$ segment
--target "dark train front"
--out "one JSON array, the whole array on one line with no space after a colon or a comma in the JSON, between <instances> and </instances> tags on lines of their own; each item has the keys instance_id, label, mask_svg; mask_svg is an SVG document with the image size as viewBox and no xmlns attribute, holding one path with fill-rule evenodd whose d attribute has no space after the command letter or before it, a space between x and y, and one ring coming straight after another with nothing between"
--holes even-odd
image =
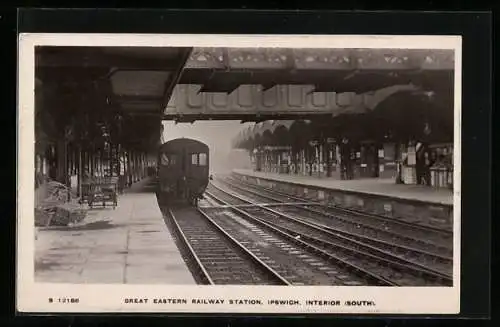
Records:
<instances>
[{"instance_id":1,"label":"dark train front","mask_svg":"<svg viewBox=\"0 0 500 327\"><path fill-rule=\"evenodd\" d=\"M160 146L158 156L158 196L160 203L168 205L181 204L196 205L199 198L201 198L209 182L209 149L207 145L199 141L186 138L179 138L168 141Z\"/></svg>"}]
</instances>

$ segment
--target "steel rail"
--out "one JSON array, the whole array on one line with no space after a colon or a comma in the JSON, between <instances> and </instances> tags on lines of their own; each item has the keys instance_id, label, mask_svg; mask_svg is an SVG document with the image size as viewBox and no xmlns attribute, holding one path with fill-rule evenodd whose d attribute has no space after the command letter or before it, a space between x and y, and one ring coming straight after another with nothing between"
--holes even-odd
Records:
<instances>
[{"instance_id":1,"label":"steel rail","mask_svg":"<svg viewBox=\"0 0 500 327\"><path fill-rule=\"evenodd\" d=\"M198 212L205 218L214 226L226 237L232 241L236 246L252 259L252 261L266 271L277 280L279 281L279 284L288 285L288 286L292 284L256 256L248 249L242 244L227 232L211 218L210 219L209 215L199 208L197 208Z\"/></svg>"},{"instance_id":2,"label":"steel rail","mask_svg":"<svg viewBox=\"0 0 500 327\"><path fill-rule=\"evenodd\" d=\"M201 272L201 278L210 285L215 285L214 281L211 278L208 272L199 258L195 251L192 247L189 241L179 225L175 216L173 213L172 209L167 209L170 216L176 231L181 237L183 244L187 247L189 251L189 255L196 261L197 267Z\"/></svg>"},{"instance_id":3,"label":"steel rail","mask_svg":"<svg viewBox=\"0 0 500 327\"><path fill-rule=\"evenodd\" d=\"M398 234L394 232L384 230L378 227L368 225L363 223L358 223L363 225L363 227L394 236L404 240L418 243L422 243L428 246L433 246L440 249L444 248L443 246L439 245L419 239L414 238L404 235ZM344 218L334 216L331 213L323 212L310 208L304 207L302 203L296 203L295 206L300 209L306 211L319 215L336 219L349 224L353 224L357 223ZM403 245L396 245L400 248L416 252L435 257L443 261L447 261L451 262L453 259L452 257L430 252L425 250ZM245 188L222 180L221 182L232 187L269 200L282 201L269 195L265 195L256 191ZM363 238L375 242L389 246L397 246L393 244L383 240L364 235L359 235L356 237ZM347 232L331 226L327 226L319 223L312 223L314 224L343 234L352 235L350 232ZM390 221L391 224L398 225L399 222ZM271 193L275 191L265 190ZM319 205L313 202L311 205ZM215 187L217 185L211 184ZM275 205L279 205L279 201L278 203Z\"/></svg>"},{"instance_id":4,"label":"steel rail","mask_svg":"<svg viewBox=\"0 0 500 327\"><path fill-rule=\"evenodd\" d=\"M342 235L333 233L318 226L312 225L307 222L300 220L267 207L260 207L262 210L270 212L275 215L298 223L330 236L365 248L386 256L391 257L391 259L382 259L390 263L403 265L407 268L413 267L413 270L419 273L424 273L435 279L441 279L445 281L452 281L452 277L441 272L431 269L420 264L396 256L389 252L377 248L362 242L350 239ZM248 203L252 203L251 201L243 199L242 197L222 189L213 184L212 185L213 187L224 193L241 201L247 201ZM293 231L293 232L297 234L301 232ZM379 258L381 256L375 255Z\"/></svg>"},{"instance_id":5,"label":"steel rail","mask_svg":"<svg viewBox=\"0 0 500 327\"><path fill-rule=\"evenodd\" d=\"M367 270L352 263L346 261L331 253L325 251L313 245L303 241L288 233L283 231L276 227L260 219L253 216L249 213L234 206L232 209L248 219L257 223L295 243L300 245L304 248L312 249L316 253L317 253L328 261L334 260L334 261L354 270L366 277L380 286L398 286L400 285L381 276L375 274ZM206 190L206 192L209 196L223 204L228 205L228 203Z\"/></svg>"},{"instance_id":6,"label":"steel rail","mask_svg":"<svg viewBox=\"0 0 500 327\"><path fill-rule=\"evenodd\" d=\"M358 210L343 208L322 203L321 202L311 201L310 205L325 207L329 209L341 211L347 213L379 220L379 221L388 222L392 224L397 224L411 228L420 229L424 231L428 231L449 236L453 235L453 232L445 229L422 225L420 224L416 224L399 220L391 219L379 215L363 212ZM274 193L294 200L303 202L305 198L302 198L279 191L263 186L258 186L261 188L271 193ZM236 181L239 183L255 188L257 186L252 184L245 181L238 180L233 177L228 178ZM221 178L215 178L218 180L224 182Z\"/></svg>"}]
</instances>

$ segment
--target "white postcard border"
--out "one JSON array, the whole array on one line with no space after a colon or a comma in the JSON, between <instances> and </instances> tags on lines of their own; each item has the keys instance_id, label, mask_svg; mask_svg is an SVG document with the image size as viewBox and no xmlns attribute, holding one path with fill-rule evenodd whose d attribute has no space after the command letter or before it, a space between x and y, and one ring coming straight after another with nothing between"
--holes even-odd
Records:
<instances>
[{"instance_id":1,"label":"white postcard border","mask_svg":"<svg viewBox=\"0 0 500 327\"><path fill-rule=\"evenodd\" d=\"M452 314L460 312L460 232L461 168L461 64L461 36L397 36L321 35L168 35L152 34L33 34L19 35L18 126L17 262L17 310L21 312L175 312L198 313L318 313L397 314ZM36 45L74 46L149 46L239 47L330 48L368 48L455 49L455 77L454 182L454 287L368 287L302 286L291 287L269 286L132 285L64 284L35 283L34 278L34 109L34 50ZM316 305L312 306L304 305L305 299L318 300L340 300L341 306ZM301 300L302 306L268 305L270 299L281 300ZM224 299L224 304L203 305L190 303L192 299ZM155 304L153 299L188 299L188 304ZM48 303L47 298L79 298L79 304L63 303ZM345 306L346 300L373 301L376 306ZM230 299L249 300L261 300L263 305L229 304ZM150 300L145 304L125 304L125 298L146 298Z\"/></svg>"}]
</instances>

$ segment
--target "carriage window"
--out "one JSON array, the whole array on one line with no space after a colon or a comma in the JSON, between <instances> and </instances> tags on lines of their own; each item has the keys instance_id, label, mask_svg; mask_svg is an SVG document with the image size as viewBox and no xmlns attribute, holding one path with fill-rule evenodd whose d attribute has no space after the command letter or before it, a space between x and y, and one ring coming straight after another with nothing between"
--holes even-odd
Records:
<instances>
[{"instance_id":1,"label":"carriage window","mask_svg":"<svg viewBox=\"0 0 500 327\"><path fill-rule=\"evenodd\" d=\"M206 166L207 164L207 154L205 153L200 153L199 156L199 165L202 166Z\"/></svg>"},{"instance_id":2,"label":"carriage window","mask_svg":"<svg viewBox=\"0 0 500 327\"><path fill-rule=\"evenodd\" d=\"M192 165L198 165L198 154L194 153L193 155L192 153Z\"/></svg>"}]
</instances>

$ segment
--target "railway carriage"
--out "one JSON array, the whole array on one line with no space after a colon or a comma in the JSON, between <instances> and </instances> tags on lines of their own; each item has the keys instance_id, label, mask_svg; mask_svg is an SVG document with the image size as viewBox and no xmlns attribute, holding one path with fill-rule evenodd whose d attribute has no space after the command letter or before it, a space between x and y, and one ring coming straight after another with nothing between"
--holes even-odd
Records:
<instances>
[{"instance_id":1,"label":"railway carriage","mask_svg":"<svg viewBox=\"0 0 500 327\"><path fill-rule=\"evenodd\" d=\"M187 138L177 138L169 141L160 146L158 154L158 170L159 192L159 200L163 203L167 204L180 203L196 205L199 198L201 198L209 182L209 149L207 145L199 141Z\"/></svg>"}]
</instances>

